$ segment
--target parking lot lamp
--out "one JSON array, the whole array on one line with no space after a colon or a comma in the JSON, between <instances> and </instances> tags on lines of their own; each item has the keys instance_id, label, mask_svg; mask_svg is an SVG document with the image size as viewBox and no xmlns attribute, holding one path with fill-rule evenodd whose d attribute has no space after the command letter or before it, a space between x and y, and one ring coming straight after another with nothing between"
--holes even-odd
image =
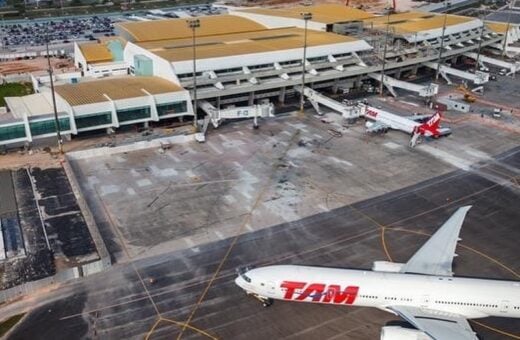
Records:
<instances>
[{"instance_id":1,"label":"parking lot lamp","mask_svg":"<svg viewBox=\"0 0 520 340\"><path fill-rule=\"evenodd\" d=\"M51 94L55 121L55 125L57 138L58 147L60 154L63 154L63 141L61 135L60 123L58 117L56 101L55 95L53 75L53 70L50 59L49 46L49 38L48 25L46 31L46 40L45 38L46 46L46 56L48 64L48 71L50 79L51 90Z\"/></svg>"},{"instance_id":2,"label":"parking lot lamp","mask_svg":"<svg viewBox=\"0 0 520 340\"><path fill-rule=\"evenodd\" d=\"M196 29L200 27L200 19L188 19L187 22L189 27L192 31L192 38L193 70L193 100L194 122L194 126L197 132L198 130L198 122L197 111L198 107L197 98L197 77L196 72L197 74L196 67Z\"/></svg>"},{"instance_id":3,"label":"parking lot lamp","mask_svg":"<svg viewBox=\"0 0 520 340\"><path fill-rule=\"evenodd\" d=\"M299 14L303 17L304 23L304 42L303 49L302 70L302 82L301 86L300 103L300 112L303 112L304 108L304 103L305 99L304 92L305 83L306 65L306 59L307 39L307 35L308 21L312 19L312 13L307 12Z\"/></svg>"}]
</instances>

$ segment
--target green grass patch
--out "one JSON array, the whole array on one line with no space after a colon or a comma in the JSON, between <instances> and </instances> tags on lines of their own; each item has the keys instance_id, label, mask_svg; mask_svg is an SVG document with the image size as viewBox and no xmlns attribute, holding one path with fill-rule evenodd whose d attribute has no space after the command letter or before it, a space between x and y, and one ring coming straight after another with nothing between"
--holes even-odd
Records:
<instances>
[{"instance_id":1,"label":"green grass patch","mask_svg":"<svg viewBox=\"0 0 520 340\"><path fill-rule=\"evenodd\" d=\"M12 97L28 95L33 93L33 89L31 83L7 83L0 86L0 106L4 106L6 105L4 97Z\"/></svg>"},{"instance_id":2,"label":"green grass patch","mask_svg":"<svg viewBox=\"0 0 520 340\"><path fill-rule=\"evenodd\" d=\"M23 313L11 317L4 321L0 322L0 338L2 337L12 328L24 317L25 313Z\"/></svg>"}]
</instances>

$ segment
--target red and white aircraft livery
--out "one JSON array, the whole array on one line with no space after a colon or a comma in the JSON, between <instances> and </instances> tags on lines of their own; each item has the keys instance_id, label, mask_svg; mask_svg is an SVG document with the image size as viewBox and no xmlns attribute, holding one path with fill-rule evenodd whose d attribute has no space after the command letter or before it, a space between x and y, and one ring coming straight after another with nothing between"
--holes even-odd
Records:
<instances>
[{"instance_id":1,"label":"red and white aircraft livery","mask_svg":"<svg viewBox=\"0 0 520 340\"><path fill-rule=\"evenodd\" d=\"M471 206L466 206L458 209L440 229L404 264L384 262L375 262L372 271L289 265L280 265L241 270L235 281L238 286L261 301L265 306L269 306L273 299L301 302L356 306L374 307L400 316L417 329L412 329L395 326L382 327L381 340L457 340L478 339L468 323L467 319L490 317L490 316L520 318L520 282L469 278L454 278L452 270L452 263L461 227L467 213Z\"/></svg>"},{"instance_id":2,"label":"red and white aircraft livery","mask_svg":"<svg viewBox=\"0 0 520 340\"><path fill-rule=\"evenodd\" d=\"M362 111L365 118L371 120L366 122L367 132L385 132L391 129L399 130L411 135L410 147L414 147L416 144L419 136L430 137L437 138L441 136L445 136L450 134L451 130L447 128L441 128L440 123L442 116L438 111L433 115L424 123L418 122L425 116L416 116L404 117L383 110L368 106L365 106Z\"/></svg>"}]
</instances>

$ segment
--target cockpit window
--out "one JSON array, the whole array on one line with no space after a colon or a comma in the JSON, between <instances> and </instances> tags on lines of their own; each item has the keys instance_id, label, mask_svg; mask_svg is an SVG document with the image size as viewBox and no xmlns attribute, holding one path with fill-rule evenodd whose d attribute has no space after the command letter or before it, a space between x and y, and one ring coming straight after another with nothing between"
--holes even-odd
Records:
<instances>
[{"instance_id":1,"label":"cockpit window","mask_svg":"<svg viewBox=\"0 0 520 340\"><path fill-rule=\"evenodd\" d=\"M246 281L246 282L251 283L251 278L246 275L246 274L250 269L249 267L245 267L243 268L239 268L237 271L240 277Z\"/></svg>"}]
</instances>

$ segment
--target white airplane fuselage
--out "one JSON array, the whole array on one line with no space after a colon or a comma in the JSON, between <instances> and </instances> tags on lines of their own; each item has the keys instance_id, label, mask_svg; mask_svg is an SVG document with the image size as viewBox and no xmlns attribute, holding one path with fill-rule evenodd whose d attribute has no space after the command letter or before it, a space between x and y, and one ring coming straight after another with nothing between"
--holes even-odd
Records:
<instances>
[{"instance_id":1,"label":"white airplane fuselage","mask_svg":"<svg viewBox=\"0 0 520 340\"><path fill-rule=\"evenodd\" d=\"M367 119L383 123L384 124L392 129L402 131L408 134L412 134L418 126L422 125L421 124L410 119L375 108L369 106L366 110L364 115Z\"/></svg>"},{"instance_id":2,"label":"white airplane fuselage","mask_svg":"<svg viewBox=\"0 0 520 340\"><path fill-rule=\"evenodd\" d=\"M372 307L392 312L385 307L392 306L410 306L435 310L434 311L458 314L470 319L494 316L499 317L520 318L520 282L482 279L410 274L329 268L308 266L278 265L252 269L238 276L235 282L245 291L258 297L290 301Z\"/></svg>"}]
</instances>

